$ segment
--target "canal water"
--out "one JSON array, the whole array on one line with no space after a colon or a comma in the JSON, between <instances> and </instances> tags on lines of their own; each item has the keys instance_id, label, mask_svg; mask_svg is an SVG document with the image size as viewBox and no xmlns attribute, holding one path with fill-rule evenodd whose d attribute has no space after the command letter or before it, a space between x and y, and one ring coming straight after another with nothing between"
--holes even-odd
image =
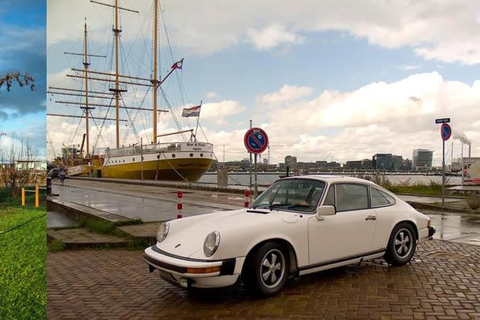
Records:
<instances>
[{"instance_id":1,"label":"canal water","mask_svg":"<svg viewBox=\"0 0 480 320\"><path fill-rule=\"evenodd\" d=\"M399 185L406 184L413 185L417 184L428 185L432 183L441 184L442 182L442 176L430 175L406 174L388 174L384 176L389 179L394 185ZM248 186L250 181L249 172L234 173L228 172L228 183L232 186ZM271 173L272 172L266 173L258 173L258 185L268 186L280 178L280 175L284 176L286 174L281 172ZM217 183L217 172L206 172L198 182L200 183L215 184ZM461 185L461 177L455 176L446 176L446 185ZM346 173L329 173L321 172L319 173L310 173L312 174L329 175L356 176L350 172ZM252 173L252 184L254 178Z\"/></svg>"}]
</instances>

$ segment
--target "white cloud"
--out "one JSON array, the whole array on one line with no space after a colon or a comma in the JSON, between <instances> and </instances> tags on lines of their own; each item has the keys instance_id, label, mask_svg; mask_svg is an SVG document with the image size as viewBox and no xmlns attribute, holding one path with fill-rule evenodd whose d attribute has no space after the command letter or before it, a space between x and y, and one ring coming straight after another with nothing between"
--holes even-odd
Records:
<instances>
[{"instance_id":1,"label":"white cloud","mask_svg":"<svg viewBox=\"0 0 480 320\"><path fill-rule=\"evenodd\" d=\"M344 32L355 37L367 39L371 44L386 48L411 47L420 57L451 63L456 62L469 65L480 63L480 37L478 30L480 2L473 0L443 1L411 1L407 0L369 1L349 1L347 6L344 1L322 1L306 0L293 4L286 0L267 0L263 1L245 0L239 5L236 1L208 0L195 1L185 0L179 0L164 3L165 16L172 44L177 45L198 55L206 55L240 43L249 42L258 50L268 50L279 47L306 42L306 34L313 32L336 31ZM47 14L48 41L49 45L71 38L76 41L81 39L84 17L88 17L91 39L107 39L109 30L105 30L102 26L111 22L112 11L98 5L71 0L67 1L57 1L49 0ZM137 8L141 14L124 13L122 40L134 40L140 35L151 36L151 27L147 22L152 11L150 1L136 1L123 5Z\"/></svg>"},{"instance_id":2,"label":"white cloud","mask_svg":"<svg viewBox=\"0 0 480 320\"><path fill-rule=\"evenodd\" d=\"M268 132L271 148L272 163L283 162L286 155L296 155L300 161L333 160L341 162L369 158L376 153L392 153L411 159L413 150L417 148L426 148L434 151L434 162L439 165L441 157L440 127L434 123L436 118L450 117L453 132L464 132L472 142L472 156L480 154L480 145L474 141L480 141L480 108L480 80L470 84L446 80L439 74L434 72L413 75L393 83L375 82L349 92L342 92L327 90L316 96L312 96L313 88L290 85L283 85L278 91L258 96L256 108L248 108L239 101L227 100L216 103L206 103L202 105L201 123L209 141L214 144L217 157L223 158L223 145L225 145L226 160L242 159L248 156L243 145L243 137L249 125L248 119L254 119L254 126L261 126ZM49 134L56 146L69 142L78 124L78 119L63 125L64 119L48 119ZM111 123L102 129L106 145L113 146L115 129ZM162 118L160 128L162 132L177 131ZM150 126L139 132L144 138L151 134ZM459 144L455 142L454 157L460 156ZM132 134L126 144L136 142ZM269 110L255 115L258 109ZM96 134L98 128L95 128L91 130ZM260 108L268 105L269 109Z\"/></svg>"},{"instance_id":3,"label":"white cloud","mask_svg":"<svg viewBox=\"0 0 480 320\"><path fill-rule=\"evenodd\" d=\"M405 66L401 66L401 69L409 71L410 70L414 70L419 69L422 67L418 65L403 65Z\"/></svg>"},{"instance_id":4,"label":"white cloud","mask_svg":"<svg viewBox=\"0 0 480 320\"><path fill-rule=\"evenodd\" d=\"M251 41L257 49L262 50L269 50L284 44L289 44L294 43L299 44L304 42L304 38L292 32L287 31L285 27L277 24L274 24L270 26L260 30L252 29L249 30L248 35Z\"/></svg>"},{"instance_id":5,"label":"white cloud","mask_svg":"<svg viewBox=\"0 0 480 320\"><path fill-rule=\"evenodd\" d=\"M376 152L389 152L410 158L414 148L427 148L438 151L440 144L439 126L434 123L435 118L451 117L453 131L465 132L472 141L479 136L477 124L469 119L480 119L480 82L469 85L464 83L444 80L437 72L414 75L394 83L373 83L351 92L324 91L321 95L310 100L305 99L286 104L279 100L272 107L273 112L265 115L262 121L269 122L268 131L272 143L292 143L299 147L294 149L297 156L304 161L322 160L329 153L334 155L333 159L343 161L369 158ZM281 92L283 88L269 95L274 96Z\"/></svg>"},{"instance_id":6,"label":"white cloud","mask_svg":"<svg viewBox=\"0 0 480 320\"><path fill-rule=\"evenodd\" d=\"M246 107L241 105L238 101L226 100L216 103L206 103L202 105L201 118L207 120L212 120L217 125L224 125L228 123L228 117L234 115L238 114L246 110Z\"/></svg>"},{"instance_id":7,"label":"white cloud","mask_svg":"<svg viewBox=\"0 0 480 320\"><path fill-rule=\"evenodd\" d=\"M213 99L217 97L219 95L216 92L210 91L206 93L205 96L208 99Z\"/></svg>"},{"instance_id":8,"label":"white cloud","mask_svg":"<svg viewBox=\"0 0 480 320\"><path fill-rule=\"evenodd\" d=\"M280 90L274 93L262 95L257 97L257 103L262 104L277 106L287 102L295 101L308 96L312 94L313 88L303 86L301 87L298 86L284 85Z\"/></svg>"}]
</instances>

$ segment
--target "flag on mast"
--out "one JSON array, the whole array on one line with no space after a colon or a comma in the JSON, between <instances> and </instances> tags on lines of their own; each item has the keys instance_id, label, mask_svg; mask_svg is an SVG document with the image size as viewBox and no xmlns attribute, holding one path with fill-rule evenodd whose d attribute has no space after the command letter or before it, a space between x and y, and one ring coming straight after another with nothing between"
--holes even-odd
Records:
<instances>
[{"instance_id":1,"label":"flag on mast","mask_svg":"<svg viewBox=\"0 0 480 320\"><path fill-rule=\"evenodd\" d=\"M201 105L200 105L189 108L183 108L182 113L182 117L199 117L201 108Z\"/></svg>"},{"instance_id":2,"label":"flag on mast","mask_svg":"<svg viewBox=\"0 0 480 320\"><path fill-rule=\"evenodd\" d=\"M175 70L176 69L182 69L183 63L183 59L184 61L183 57L181 60L174 63L171 67L171 69Z\"/></svg>"}]
</instances>

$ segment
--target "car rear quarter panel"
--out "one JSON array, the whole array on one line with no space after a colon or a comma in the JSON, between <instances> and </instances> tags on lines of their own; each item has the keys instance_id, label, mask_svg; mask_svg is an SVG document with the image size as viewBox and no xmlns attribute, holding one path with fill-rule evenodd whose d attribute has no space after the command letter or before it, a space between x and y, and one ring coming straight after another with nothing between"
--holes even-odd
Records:
<instances>
[{"instance_id":1,"label":"car rear quarter panel","mask_svg":"<svg viewBox=\"0 0 480 320\"><path fill-rule=\"evenodd\" d=\"M391 234L396 225L404 221L412 223L415 227L417 236L420 228L425 228L429 218L416 210L402 200L396 197L397 203L393 206L378 208L375 209L377 216L377 224L375 232L374 240L372 244L372 249L386 248Z\"/></svg>"}]
</instances>

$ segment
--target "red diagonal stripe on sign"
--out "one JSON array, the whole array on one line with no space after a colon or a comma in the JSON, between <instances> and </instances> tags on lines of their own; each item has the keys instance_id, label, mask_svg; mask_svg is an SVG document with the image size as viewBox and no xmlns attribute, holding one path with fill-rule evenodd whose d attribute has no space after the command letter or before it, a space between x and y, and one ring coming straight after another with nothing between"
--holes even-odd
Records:
<instances>
[{"instance_id":1,"label":"red diagonal stripe on sign","mask_svg":"<svg viewBox=\"0 0 480 320\"><path fill-rule=\"evenodd\" d=\"M263 144L257 139L253 133L249 136L261 147L259 148L263 148Z\"/></svg>"}]
</instances>

